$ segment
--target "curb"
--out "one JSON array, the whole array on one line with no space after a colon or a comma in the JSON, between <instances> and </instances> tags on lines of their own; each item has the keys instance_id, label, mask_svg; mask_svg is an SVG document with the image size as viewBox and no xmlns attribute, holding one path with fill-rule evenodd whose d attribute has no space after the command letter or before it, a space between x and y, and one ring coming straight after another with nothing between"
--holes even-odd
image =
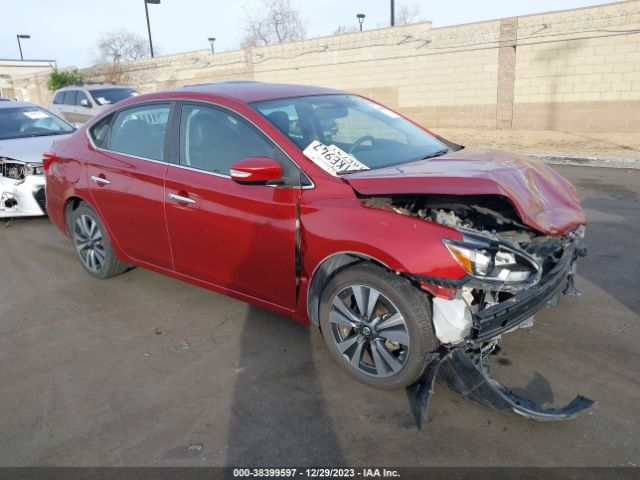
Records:
<instances>
[{"instance_id":1,"label":"curb","mask_svg":"<svg viewBox=\"0 0 640 480\"><path fill-rule=\"evenodd\" d=\"M529 153L529 155L540 160L546 164L564 165L600 167L626 169L640 169L640 161L629 158L609 158L586 157L576 157L553 155L549 155L533 154Z\"/></svg>"}]
</instances>

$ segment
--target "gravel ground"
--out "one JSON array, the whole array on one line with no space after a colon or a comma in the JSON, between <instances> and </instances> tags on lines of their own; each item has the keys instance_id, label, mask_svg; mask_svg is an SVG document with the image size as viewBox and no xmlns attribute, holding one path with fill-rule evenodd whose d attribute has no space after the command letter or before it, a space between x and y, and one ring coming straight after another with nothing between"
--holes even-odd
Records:
<instances>
[{"instance_id":1,"label":"gravel ground","mask_svg":"<svg viewBox=\"0 0 640 480\"><path fill-rule=\"evenodd\" d=\"M455 142L469 146L479 146L543 155L552 155L576 157L591 157L613 159L633 159L640 162L640 134L615 132L603 133L589 133L533 130L501 130L470 128L444 128L434 128L435 132Z\"/></svg>"}]
</instances>

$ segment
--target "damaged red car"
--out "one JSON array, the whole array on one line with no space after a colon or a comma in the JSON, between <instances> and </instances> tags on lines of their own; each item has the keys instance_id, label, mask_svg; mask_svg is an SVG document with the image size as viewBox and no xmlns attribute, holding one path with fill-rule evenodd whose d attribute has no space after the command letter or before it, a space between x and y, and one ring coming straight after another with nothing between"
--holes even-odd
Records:
<instances>
[{"instance_id":1,"label":"damaged red car","mask_svg":"<svg viewBox=\"0 0 640 480\"><path fill-rule=\"evenodd\" d=\"M319 327L333 357L348 373L365 384L387 389L414 386L422 407L426 406L434 377L438 374L455 390L493 408L543 420L569 418L589 408L593 402L580 396L564 408L546 409L514 394L489 376L490 355L504 334L532 323L533 314L565 293L573 293L576 260L587 252L582 245L586 221L575 188L554 170L529 158L498 151L461 147L436 135L386 107L357 95L323 88L253 82L226 82L193 86L135 97L117 104L80 128L71 138L57 141L45 157L47 208L51 220L71 238L82 267L92 276L103 280L137 265L217 291Z\"/></svg>"}]
</instances>

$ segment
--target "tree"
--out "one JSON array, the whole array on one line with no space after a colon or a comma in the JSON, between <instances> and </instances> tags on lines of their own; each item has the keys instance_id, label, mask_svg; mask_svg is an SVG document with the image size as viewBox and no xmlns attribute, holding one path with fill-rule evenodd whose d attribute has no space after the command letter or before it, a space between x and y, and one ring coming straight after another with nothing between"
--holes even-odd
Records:
<instances>
[{"instance_id":1,"label":"tree","mask_svg":"<svg viewBox=\"0 0 640 480\"><path fill-rule=\"evenodd\" d=\"M74 69L65 71L60 71L54 68L50 73L47 85L50 91L55 91L61 88L82 83L84 79L84 73L78 69Z\"/></svg>"},{"instance_id":2,"label":"tree","mask_svg":"<svg viewBox=\"0 0 640 480\"><path fill-rule=\"evenodd\" d=\"M99 37L96 45L98 52L96 63L109 63L114 64L123 61L138 60L150 57L150 49L147 40L136 34L122 29L116 31L108 32Z\"/></svg>"},{"instance_id":3,"label":"tree","mask_svg":"<svg viewBox=\"0 0 640 480\"><path fill-rule=\"evenodd\" d=\"M396 17L396 25L405 25L413 23L420 21L419 14L420 16L420 7L417 5L412 5L410 8L406 5L402 5L398 10Z\"/></svg>"},{"instance_id":4,"label":"tree","mask_svg":"<svg viewBox=\"0 0 640 480\"><path fill-rule=\"evenodd\" d=\"M333 33L333 35L339 35L358 32L359 28L355 26L350 26L348 27L344 25L341 25L335 29Z\"/></svg>"},{"instance_id":5,"label":"tree","mask_svg":"<svg viewBox=\"0 0 640 480\"><path fill-rule=\"evenodd\" d=\"M241 41L241 47L243 48L280 43L284 43L304 39L306 34L306 30L300 14L291 4L289 0L262 0L263 8L254 15L245 10L245 16L244 35Z\"/></svg>"}]
</instances>

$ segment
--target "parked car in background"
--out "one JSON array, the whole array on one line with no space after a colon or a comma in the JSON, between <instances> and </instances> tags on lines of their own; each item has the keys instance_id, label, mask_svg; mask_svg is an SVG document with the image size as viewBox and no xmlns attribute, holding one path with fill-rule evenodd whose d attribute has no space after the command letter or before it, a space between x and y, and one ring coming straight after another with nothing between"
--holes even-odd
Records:
<instances>
[{"instance_id":1,"label":"parked car in background","mask_svg":"<svg viewBox=\"0 0 640 480\"><path fill-rule=\"evenodd\" d=\"M79 86L67 87L58 90L54 93L52 101L49 107L51 111L71 122L77 124L83 123L97 114L107 107L120 101L137 95L139 93L130 87L111 84L92 84Z\"/></svg>"},{"instance_id":2,"label":"parked car in background","mask_svg":"<svg viewBox=\"0 0 640 480\"><path fill-rule=\"evenodd\" d=\"M0 218L24 216L37 216L46 214L45 179L42 163L42 154L51 147L53 139L64 138L75 131L74 126L41 107L30 103L13 101L0 103Z\"/></svg>"},{"instance_id":3,"label":"parked car in background","mask_svg":"<svg viewBox=\"0 0 640 480\"><path fill-rule=\"evenodd\" d=\"M71 238L81 264L91 276L102 279L123 273L130 265L142 266L289 315L302 322L319 326L332 356L354 378L378 388L397 388L423 381L426 398L439 368L457 390L495 408L542 420L572 417L594 403L580 396L565 408L547 410L517 396L488 376L490 355L504 334L532 323L533 313L572 289L577 258L587 253L581 246L586 221L575 188L556 171L538 161L511 153L461 147L438 137L395 112L361 96L323 88L253 82L228 82L195 86L128 99L107 110L68 139L57 141L45 158L50 219Z\"/></svg>"},{"instance_id":4,"label":"parked car in background","mask_svg":"<svg viewBox=\"0 0 640 480\"><path fill-rule=\"evenodd\" d=\"M12 99L3 97L0 97L0 101L4 101L4 102L8 101L12 101Z\"/></svg>"}]
</instances>

